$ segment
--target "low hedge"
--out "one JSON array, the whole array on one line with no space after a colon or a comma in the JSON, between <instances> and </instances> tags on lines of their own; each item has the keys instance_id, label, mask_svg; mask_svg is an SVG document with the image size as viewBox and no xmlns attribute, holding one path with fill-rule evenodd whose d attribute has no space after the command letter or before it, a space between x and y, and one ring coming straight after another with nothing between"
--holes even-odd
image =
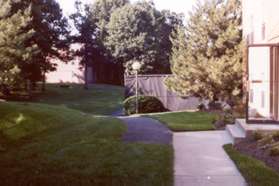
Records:
<instances>
[{"instance_id":1,"label":"low hedge","mask_svg":"<svg viewBox=\"0 0 279 186\"><path fill-rule=\"evenodd\" d=\"M138 96L138 112L141 113L149 113L162 112L167 111L161 101L155 97L151 96ZM131 115L136 113L136 96L131 96L124 101L124 108L125 112L127 115Z\"/></svg>"}]
</instances>

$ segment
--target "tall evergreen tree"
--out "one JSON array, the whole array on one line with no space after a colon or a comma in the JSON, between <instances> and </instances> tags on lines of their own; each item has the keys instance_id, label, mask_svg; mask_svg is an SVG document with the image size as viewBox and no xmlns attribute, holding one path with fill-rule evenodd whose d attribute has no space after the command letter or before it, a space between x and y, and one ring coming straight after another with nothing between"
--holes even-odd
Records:
<instances>
[{"instance_id":1,"label":"tall evergreen tree","mask_svg":"<svg viewBox=\"0 0 279 186\"><path fill-rule=\"evenodd\" d=\"M20 10L14 7L19 6L18 1L14 0L2 0L0 3L0 92L4 93L5 95L9 95L11 89L16 88L22 86L22 80L24 80L24 74L25 74L22 70L22 66L30 63L30 61L38 51L37 45L33 42L29 42L34 35L35 34L34 30L29 28L29 26L32 21L31 10L30 6Z\"/></svg>"},{"instance_id":2,"label":"tall evergreen tree","mask_svg":"<svg viewBox=\"0 0 279 186\"><path fill-rule=\"evenodd\" d=\"M241 79L242 75L242 41L241 18L241 4L239 0L211 0L204 3L198 3L196 8L191 15L185 31L180 31L176 38L173 39L174 44L171 62L172 70L174 77L166 80L166 84L170 89L175 91L184 96L196 96L213 101L219 100L223 100L230 103L241 95L242 83Z\"/></svg>"}]
</instances>

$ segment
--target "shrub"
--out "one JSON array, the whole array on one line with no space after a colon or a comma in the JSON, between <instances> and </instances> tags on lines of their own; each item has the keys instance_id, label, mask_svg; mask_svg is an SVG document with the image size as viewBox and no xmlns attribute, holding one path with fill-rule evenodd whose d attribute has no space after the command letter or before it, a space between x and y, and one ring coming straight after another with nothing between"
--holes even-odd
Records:
<instances>
[{"instance_id":1,"label":"shrub","mask_svg":"<svg viewBox=\"0 0 279 186\"><path fill-rule=\"evenodd\" d=\"M263 148L265 148L273 144L274 142L273 136L271 135L266 135L260 140L259 141L259 145Z\"/></svg>"},{"instance_id":2,"label":"shrub","mask_svg":"<svg viewBox=\"0 0 279 186\"><path fill-rule=\"evenodd\" d=\"M198 110L201 111L205 111L206 110L206 106L202 103L198 105Z\"/></svg>"},{"instance_id":3,"label":"shrub","mask_svg":"<svg viewBox=\"0 0 279 186\"><path fill-rule=\"evenodd\" d=\"M168 110L166 109L165 109L161 101L155 97L149 96L138 96L138 109L139 113L146 113L163 112ZM136 96L131 96L124 101L124 105L125 113L128 115L135 114L136 112Z\"/></svg>"},{"instance_id":4,"label":"shrub","mask_svg":"<svg viewBox=\"0 0 279 186\"><path fill-rule=\"evenodd\" d=\"M279 145L275 145L277 146L273 146L270 150L270 155L273 156L279 156Z\"/></svg>"},{"instance_id":5,"label":"shrub","mask_svg":"<svg viewBox=\"0 0 279 186\"><path fill-rule=\"evenodd\" d=\"M212 110L222 110L222 104L219 102L213 101L215 102L210 102L208 105L211 111Z\"/></svg>"},{"instance_id":6,"label":"shrub","mask_svg":"<svg viewBox=\"0 0 279 186\"><path fill-rule=\"evenodd\" d=\"M222 129L223 128L227 125L229 124L233 124L235 120L234 116L233 115L232 110L226 110L218 114L217 123L216 121L215 125L218 129Z\"/></svg>"},{"instance_id":7,"label":"shrub","mask_svg":"<svg viewBox=\"0 0 279 186\"><path fill-rule=\"evenodd\" d=\"M252 135L254 140L257 141L262 140L264 137L264 133L260 131L255 131L255 133L254 131Z\"/></svg>"},{"instance_id":8,"label":"shrub","mask_svg":"<svg viewBox=\"0 0 279 186\"><path fill-rule=\"evenodd\" d=\"M276 132L272 135L274 140L277 141L279 141L279 131Z\"/></svg>"}]
</instances>

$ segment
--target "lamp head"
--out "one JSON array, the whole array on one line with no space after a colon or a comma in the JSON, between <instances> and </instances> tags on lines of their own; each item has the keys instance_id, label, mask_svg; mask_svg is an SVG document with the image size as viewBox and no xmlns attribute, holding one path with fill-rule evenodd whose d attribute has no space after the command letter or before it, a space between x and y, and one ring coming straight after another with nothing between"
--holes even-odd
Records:
<instances>
[{"instance_id":1,"label":"lamp head","mask_svg":"<svg viewBox=\"0 0 279 186\"><path fill-rule=\"evenodd\" d=\"M133 61L132 68L133 70L137 71L141 68L141 64L137 61L135 61L134 63Z\"/></svg>"}]
</instances>

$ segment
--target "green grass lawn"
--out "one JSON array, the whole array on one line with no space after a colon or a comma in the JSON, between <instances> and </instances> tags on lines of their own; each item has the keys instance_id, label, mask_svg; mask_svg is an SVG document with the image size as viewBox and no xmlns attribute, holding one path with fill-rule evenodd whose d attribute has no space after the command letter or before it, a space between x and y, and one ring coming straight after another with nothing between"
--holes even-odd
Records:
<instances>
[{"instance_id":1,"label":"green grass lawn","mask_svg":"<svg viewBox=\"0 0 279 186\"><path fill-rule=\"evenodd\" d=\"M214 130L214 128L213 123L216 117L216 115L211 113L203 112L175 112L177 113L156 114L149 116L160 121L165 124L173 131L179 132L184 131L199 131Z\"/></svg>"},{"instance_id":2,"label":"green grass lawn","mask_svg":"<svg viewBox=\"0 0 279 186\"><path fill-rule=\"evenodd\" d=\"M25 103L8 102L0 104L0 179L1 185L65 185L69 186L84 185L123 185L144 186L148 185L157 186L172 185L173 165L173 152L172 147L165 145L159 145L141 144L133 143L129 144L121 142L121 138L126 129L122 123L117 119L109 117L98 117L75 110L63 107L43 104ZM54 105L62 103L62 100L58 97L50 99ZM92 91L93 95L102 94L96 92ZM70 95L64 100L70 99ZM77 100L79 96L73 98ZM93 110L89 109L89 111L96 112ZM59 94L60 98L64 97Z\"/></svg>"},{"instance_id":3,"label":"green grass lawn","mask_svg":"<svg viewBox=\"0 0 279 186\"><path fill-rule=\"evenodd\" d=\"M44 103L48 104L61 106L65 107L79 110L83 112L94 114L110 114L118 109L122 106L122 102L124 98L124 88L119 86L103 85L91 85L89 90L85 90L82 85L73 84L70 88L62 88L57 84L48 84L46 88L46 92L39 96L34 102Z\"/></svg>"},{"instance_id":4,"label":"green grass lawn","mask_svg":"<svg viewBox=\"0 0 279 186\"><path fill-rule=\"evenodd\" d=\"M279 182L279 174L275 171L263 163L263 162L249 156L242 154L233 148L232 145L225 145L224 148L228 154L235 163L238 168L248 183L248 185L255 186L278 186Z\"/></svg>"}]
</instances>

